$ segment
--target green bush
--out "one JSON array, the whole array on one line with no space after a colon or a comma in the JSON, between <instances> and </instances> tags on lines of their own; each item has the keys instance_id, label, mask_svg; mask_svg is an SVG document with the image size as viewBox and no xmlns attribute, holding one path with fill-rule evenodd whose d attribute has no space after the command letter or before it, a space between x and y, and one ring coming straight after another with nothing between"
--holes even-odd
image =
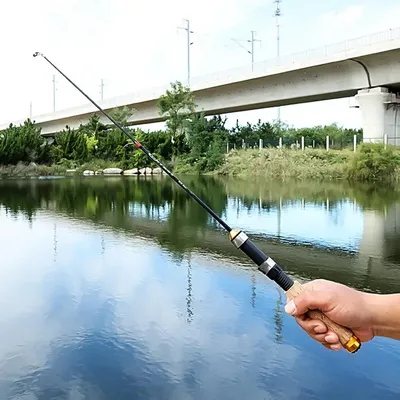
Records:
<instances>
[{"instance_id":1,"label":"green bush","mask_svg":"<svg viewBox=\"0 0 400 400\"><path fill-rule=\"evenodd\" d=\"M389 181L394 179L399 163L399 157L395 154L394 149L390 146L385 147L383 144L367 144L365 143L360 146L358 150L354 155L348 166L347 175L348 179L360 181L375 181L379 180L384 181Z\"/></svg>"},{"instance_id":2,"label":"green bush","mask_svg":"<svg viewBox=\"0 0 400 400\"><path fill-rule=\"evenodd\" d=\"M17 126L11 125L5 130L0 132L0 165L6 165L10 164L15 165L19 162L27 163L31 162L46 163L50 162L50 146L45 138L42 137L40 133L40 129L35 127L29 119L24 122L24 125Z\"/></svg>"}]
</instances>

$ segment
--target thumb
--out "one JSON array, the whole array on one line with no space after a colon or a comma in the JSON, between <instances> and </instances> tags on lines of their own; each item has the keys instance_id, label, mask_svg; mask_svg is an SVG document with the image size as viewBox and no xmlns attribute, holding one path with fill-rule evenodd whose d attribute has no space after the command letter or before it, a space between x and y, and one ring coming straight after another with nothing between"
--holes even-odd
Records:
<instances>
[{"instance_id":1,"label":"thumb","mask_svg":"<svg viewBox=\"0 0 400 400\"><path fill-rule=\"evenodd\" d=\"M285 309L286 313L296 316L304 314L309 310L320 310L325 313L332 304L333 298L332 292L314 291L304 291L298 295L295 299L293 299L286 304Z\"/></svg>"}]
</instances>

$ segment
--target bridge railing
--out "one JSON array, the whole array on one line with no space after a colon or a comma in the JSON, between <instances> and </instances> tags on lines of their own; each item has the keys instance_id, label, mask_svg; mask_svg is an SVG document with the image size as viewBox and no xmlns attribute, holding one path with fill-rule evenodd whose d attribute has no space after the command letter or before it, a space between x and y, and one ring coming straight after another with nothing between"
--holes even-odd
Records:
<instances>
[{"instance_id":1,"label":"bridge railing","mask_svg":"<svg viewBox=\"0 0 400 400\"><path fill-rule=\"evenodd\" d=\"M334 56L342 55L346 55L350 52L360 48L396 39L400 39L400 27L387 30L336 43L318 48L310 49L254 63L253 68L250 64L245 66L219 71L209 74L191 78L192 85L199 85L214 81L218 81L222 79L230 79L241 78L245 75L258 74L266 73L271 70L278 67L288 67L296 63L314 60L318 60Z\"/></svg>"}]
</instances>

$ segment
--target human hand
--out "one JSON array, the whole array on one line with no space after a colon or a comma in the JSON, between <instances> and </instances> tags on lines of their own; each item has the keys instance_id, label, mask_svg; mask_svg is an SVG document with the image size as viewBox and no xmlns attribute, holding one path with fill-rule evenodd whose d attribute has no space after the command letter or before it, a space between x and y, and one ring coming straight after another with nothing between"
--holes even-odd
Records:
<instances>
[{"instance_id":1,"label":"human hand","mask_svg":"<svg viewBox=\"0 0 400 400\"><path fill-rule=\"evenodd\" d=\"M285 307L286 312L296 317L298 324L315 340L331 350L341 350L342 346L336 333L329 331L327 327L322 321L309 318L305 313L309 310L320 310L333 321L352 330L357 337L363 342L370 341L374 336L372 324L374 320L367 303L367 294L356 290L342 284L337 283L325 280L315 280L310 282L303 284L304 291L298 295L295 299L288 302Z\"/></svg>"}]
</instances>

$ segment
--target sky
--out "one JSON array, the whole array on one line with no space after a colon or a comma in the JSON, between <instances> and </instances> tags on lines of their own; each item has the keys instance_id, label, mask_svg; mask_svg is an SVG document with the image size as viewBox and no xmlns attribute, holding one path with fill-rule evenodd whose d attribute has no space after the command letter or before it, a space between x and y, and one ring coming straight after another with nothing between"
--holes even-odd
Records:
<instances>
[{"instance_id":1,"label":"sky","mask_svg":"<svg viewBox=\"0 0 400 400\"><path fill-rule=\"evenodd\" d=\"M198 2L183 0L150 0L144 1L124 0L14 0L2 5L2 21L0 28L2 43L0 78L0 124L29 117L31 102L33 116L51 112L53 108L53 69L42 59L31 57L34 51L42 52L97 101L100 97L100 83L103 78L104 99L163 85L178 79L185 83L187 72L186 31L177 28L185 26L184 19L189 19L192 31L191 60L191 75L193 79L197 76L251 64L251 56L237 42L250 50L250 33L253 29L259 42L255 42L255 62L276 57L276 21L274 17L275 3L271 0L205 0ZM400 26L400 0L340 0L332 1L310 0L282 0L280 6L283 15L281 19L281 56ZM290 125L298 127L334 123L347 127L362 127L360 110L350 107L350 98L329 101L281 107L281 119ZM86 100L62 77L56 74L56 110L85 104ZM234 125L237 118L240 123L275 120L277 113L275 108L228 114L228 126Z\"/></svg>"}]
</instances>

